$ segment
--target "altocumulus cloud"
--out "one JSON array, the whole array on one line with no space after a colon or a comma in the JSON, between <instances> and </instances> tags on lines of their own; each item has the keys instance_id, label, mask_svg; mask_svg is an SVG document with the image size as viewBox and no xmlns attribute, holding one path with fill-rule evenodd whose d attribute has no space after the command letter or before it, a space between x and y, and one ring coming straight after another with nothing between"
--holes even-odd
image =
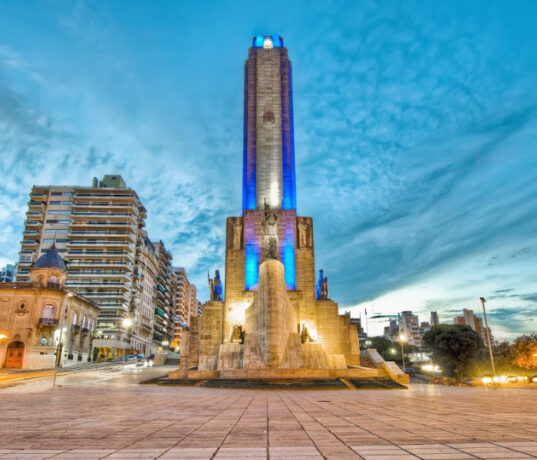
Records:
<instances>
[{"instance_id":1,"label":"altocumulus cloud","mask_svg":"<svg viewBox=\"0 0 537 460\"><path fill-rule=\"evenodd\" d=\"M369 305L368 312L379 317L373 329L403 307L425 313L436 308L447 321L463 307L476 308L476 295L488 296L492 326L506 337L525 329L516 311L531 315L536 305L530 267L536 263L537 186L530 173L536 166L537 91L533 82L537 65L532 26L537 18L535 5L502 5L476 2L466 5L432 5L427 2L361 3L308 2L218 5L131 4L127 11L121 5L81 2L35 3L31 14L16 4L0 4L0 171L5 179L0 186L0 239L2 262L16 260L28 192L33 184L89 184L92 176L119 172L139 194L148 211L147 227L152 239L162 239L173 252L176 264L186 266L205 297L206 270L223 267L224 217L240 213L242 149L242 64L251 35L266 30L283 35L294 64L295 128L299 214L314 216L317 264L327 271L333 298L357 314Z\"/></svg>"}]
</instances>

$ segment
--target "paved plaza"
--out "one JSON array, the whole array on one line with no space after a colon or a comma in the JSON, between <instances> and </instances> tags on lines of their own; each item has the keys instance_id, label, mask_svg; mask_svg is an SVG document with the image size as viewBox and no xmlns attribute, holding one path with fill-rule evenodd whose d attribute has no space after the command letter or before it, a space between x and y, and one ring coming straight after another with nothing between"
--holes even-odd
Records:
<instances>
[{"instance_id":1,"label":"paved plaza","mask_svg":"<svg viewBox=\"0 0 537 460\"><path fill-rule=\"evenodd\" d=\"M142 371L116 369L66 375L58 378L59 387L52 389L50 377L0 390L2 417L0 440L0 459L25 458L83 459L114 458L208 458L332 459L357 458L380 460L484 458L488 459L537 458L537 388L485 389L414 385L408 390L277 391L212 389L191 387L141 385L137 382L167 372L170 368L155 368Z\"/></svg>"}]
</instances>

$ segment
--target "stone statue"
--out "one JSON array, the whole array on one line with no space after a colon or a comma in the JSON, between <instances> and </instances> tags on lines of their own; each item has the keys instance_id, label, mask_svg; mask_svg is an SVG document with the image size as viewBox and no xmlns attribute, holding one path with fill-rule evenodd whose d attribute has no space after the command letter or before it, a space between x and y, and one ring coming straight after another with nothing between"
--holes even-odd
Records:
<instances>
[{"instance_id":1,"label":"stone statue","mask_svg":"<svg viewBox=\"0 0 537 460\"><path fill-rule=\"evenodd\" d=\"M324 277L321 286L321 294L324 300L329 298L328 285L328 281L327 277Z\"/></svg>"},{"instance_id":2,"label":"stone statue","mask_svg":"<svg viewBox=\"0 0 537 460\"><path fill-rule=\"evenodd\" d=\"M312 337L311 337L307 328L304 324L302 327L301 334L301 342L304 343L308 342L312 342L314 341Z\"/></svg>"},{"instance_id":3,"label":"stone statue","mask_svg":"<svg viewBox=\"0 0 537 460\"><path fill-rule=\"evenodd\" d=\"M303 248L307 247L307 225L303 223L299 223L298 227L299 233L299 248Z\"/></svg>"},{"instance_id":4,"label":"stone statue","mask_svg":"<svg viewBox=\"0 0 537 460\"><path fill-rule=\"evenodd\" d=\"M278 237L277 233L278 217L265 201L264 208L264 218L262 223L262 227L264 232L264 242L263 246L264 252L264 260L273 259L279 260L278 247Z\"/></svg>"},{"instance_id":5,"label":"stone statue","mask_svg":"<svg viewBox=\"0 0 537 460\"><path fill-rule=\"evenodd\" d=\"M240 249L241 247L242 230L242 226L238 223L233 226L233 249Z\"/></svg>"},{"instance_id":6,"label":"stone statue","mask_svg":"<svg viewBox=\"0 0 537 460\"><path fill-rule=\"evenodd\" d=\"M222 285L220 277L219 270L215 270L215 276L211 279L209 272L208 275L209 291L211 300L218 301L222 301Z\"/></svg>"},{"instance_id":7,"label":"stone statue","mask_svg":"<svg viewBox=\"0 0 537 460\"><path fill-rule=\"evenodd\" d=\"M327 277L324 276L324 270L322 269L320 270L319 271L319 276L317 284L317 299L320 300L327 300L328 298L328 281Z\"/></svg>"},{"instance_id":8,"label":"stone statue","mask_svg":"<svg viewBox=\"0 0 537 460\"><path fill-rule=\"evenodd\" d=\"M244 343L244 332L241 325L234 325L232 329L231 339L229 340L233 343L234 342Z\"/></svg>"}]
</instances>

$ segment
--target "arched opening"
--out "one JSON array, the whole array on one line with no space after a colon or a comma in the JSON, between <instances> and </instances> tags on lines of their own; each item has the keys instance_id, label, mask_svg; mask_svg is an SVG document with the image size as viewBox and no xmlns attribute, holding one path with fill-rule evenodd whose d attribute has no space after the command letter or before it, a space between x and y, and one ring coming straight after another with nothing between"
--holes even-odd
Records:
<instances>
[{"instance_id":1,"label":"arched opening","mask_svg":"<svg viewBox=\"0 0 537 460\"><path fill-rule=\"evenodd\" d=\"M9 344L8 343L5 365L6 368L22 368L25 346L24 342L20 341L14 341Z\"/></svg>"}]
</instances>

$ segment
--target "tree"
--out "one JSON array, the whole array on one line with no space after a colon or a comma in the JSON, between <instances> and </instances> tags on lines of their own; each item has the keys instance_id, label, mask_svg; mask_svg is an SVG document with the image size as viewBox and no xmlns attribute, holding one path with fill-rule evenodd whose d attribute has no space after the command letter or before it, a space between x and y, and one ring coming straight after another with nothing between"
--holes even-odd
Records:
<instances>
[{"instance_id":1,"label":"tree","mask_svg":"<svg viewBox=\"0 0 537 460\"><path fill-rule=\"evenodd\" d=\"M537 368L537 333L533 333L528 335L523 335L516 338L511 346L511 353L513 361L515 365L525 369L532 369Z\"/></svg>"},{"instance_id":2,"label":"tree","mask_svg":"<svg viewBox=\"0 0 537 460\"><path fill-rule=\"evenodd\" d=\"M426 349L432 353L433 361L441 366L444 372L449 375L454 375L461 376L472 364L474 359L478 357L480 351L483 347L483 341L479 335L473 329L466 325L453 324L455 325L441 325L433 326L423 337L423 344Z\"/></svg>"}]
</instances>

